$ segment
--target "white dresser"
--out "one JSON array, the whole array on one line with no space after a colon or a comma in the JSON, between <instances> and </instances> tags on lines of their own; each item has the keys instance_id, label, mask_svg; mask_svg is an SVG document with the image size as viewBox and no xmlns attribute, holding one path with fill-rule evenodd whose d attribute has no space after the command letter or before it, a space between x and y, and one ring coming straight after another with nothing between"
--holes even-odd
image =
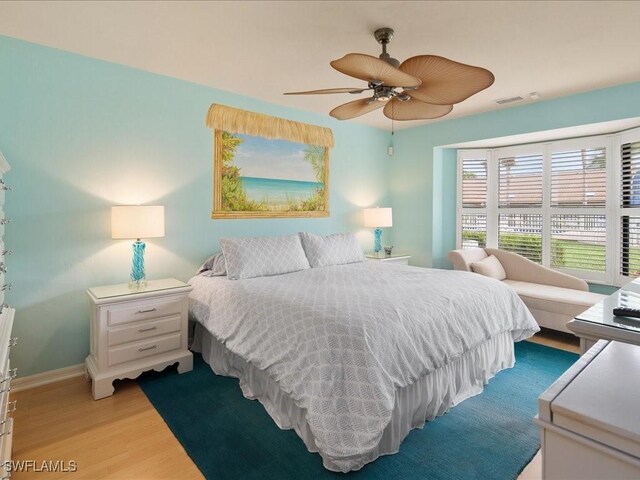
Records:
<instances>
[{"instance_id":1,"label":"white dresser","mask_svg":"<svg viewBox=\"0 0 640 480\"><path fill-rule=\"evenodd\" d=\"M9 354L11 348L17 344L17 339L12 338L11 334L14 321L15 310L5 303L5 294L11 287L6 278L5 257L12 253L5 249L4 238L5 225L10 222L5 216L4 210L5 198L5 192L10 189L4 182L4 175L10 168L1 152L0 154L0 463L0 478L5 479L11 476L10 466L12 443L13 420L9 414L16 410L16 402L9 399L11 381L16 375L17 370L10 368Z\"/></svg>"},{"instance_id":2,"label":"white dresser","mask_svg":"<svg viewBox=\"0 0 640 480\"><path fill-rule=\"evenodd\" d=\"M570 480L640 479L640 346L611 341L601 340L590 349L548 389L539 397L539 412L535 422L541 427L542 479L555 479Z\"/></svg>"},{"instance_id":3,"label":"white dresser","mask_svg":"<svg viewBox=\"0 0 640 480\"><path fill-rule=\"evenodd\" d=\"M192 354L188 349L188 294L193 288L185 283L174 279L150 280L145 288L131 291L128 284L115 285L91 288L87 291L91 304L90 333L90 353L85 362L87 380L92 380L92 393L95 400L112 395L114 391L113 383L114 379L135 378L146 370L161 370L178 362L179 374L192 370L193 360Z\"/></svg>"}]
</instances>

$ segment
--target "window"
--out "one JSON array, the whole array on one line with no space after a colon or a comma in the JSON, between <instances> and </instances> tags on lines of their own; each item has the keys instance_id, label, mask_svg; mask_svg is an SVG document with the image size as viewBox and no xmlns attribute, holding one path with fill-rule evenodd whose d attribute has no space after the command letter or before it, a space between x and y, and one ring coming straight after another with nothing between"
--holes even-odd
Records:
<instances>
[{"instance_id":1,"label":"window","mask_svg":"<svg viewBox=\"0 0 640 480\"><path fill-rule=\"evenodd\" d=\"M554 152L551 156L551 207L605 207L606 201L606 151L604 147L598 148L586 148L578 150Z\"/></svg>"},{"instance_id":2,"label":"window","mask_svg":"<svg viewBox=\"0 0 640 480\"><path fill-rule=\"evenodd\" d=\"M626 277L636 277L640 276L640 216L622 216L621 246L621 260L620 265L621 269L620 274Z\"/></svg>"},{"instance_id":3,"label":"window","mask_svg":"<svg viewBox=\"0 0 640 480\"><path fill-rule=\"evenodd\" d=\"M464 208L481 208L486 207L487 187L487 159L464 159L462 162L462 203Z\"/></svg>"},{"instance_id":4,"label":"window","mask_svg":"<svg viewBox=\"0 0 640 480\"><path fill-rule=\"evenodd\" d=\"M621 164L620 191L620 262L619 275L626 280L640 276L640 141L624 142L630 136L626 135L620 147ZM640 133L635 135L631 134L631 138L640 138Z\"/></svg>"},{"instance_id":5,"label":"window","mask_svg":"<svg viewBox=\"0 0 640 480\"><path fill-rule=\"evenodd\" d=\"M517 253L543 265L566 272L592 282L610 284L622 284L640 275L640 129L623 133L485 150L462 150L458 151L460 180L458 214L460 247L482 246L495 247Z\"/></svg>"},{"instance_id":6,"label":"window","mask_svg":"<svg viewBox=\"0 0 640 480\"><path fill-rule=\"evenodd\" d=\"M551 267L556 268L566 268L605 273L606 269L606 215L599 215L552 214L551 219Z\"/></svg>"},{"instance_id":7,"label":"window","mask_svg":"<svg viewBox=\"0 0 640 480\"><path fill-rule=\"evenodd\" d=\"M459 175L461 179L459 193L459 200L463 213L458 216L458 231L459 239L458 243L464 248L475 247L483 247L487 245L487 217L486 213L488 196L488 158L485 151L476 151L471 150L459 153Z\"/></svg>"},{"instance_id":8,"label":"window","mask_svg":"<svg viewBox=\"0 0 640 480\"><path fill-rule=\"evenodd\" d=\"M505 158L499 158L499 207L542 207L543 183L542 175L543 157L540 153L532 155L513 156Z\"/></svg>"},{"instance_id":9,"label":"window","mask_svg":"<svg viewBox=\"0 0 640 480\"><path fill-rule=\"evenodd\" d=\"M486 247L486 214L462 214L462 244L463 248L474 247Z\"/></svg>"},{"instance_id":10,"label":"window","mask_svg":"<svg viewBox=\"0 0 640 480\"><path fill-rule=\"evenodd\" d=\"M543 194L543 155L539 145L532 148L526 147L513 147L495 151L498 165L498 248L520 254L537 263L542 263L542 242L543 220L542 214Z\"/></svg>"},{"instance_id":11,"label":"window","mask_svg":"<svg viewBox=\"0 0 640 480\"><path fill-rule=\"evenodd\" d=\"M500 213L499 218L499 237L498 248L516 253L526 257L535 262L542 263L542 214L506 214Z\"/></svg>"}]
</instances>

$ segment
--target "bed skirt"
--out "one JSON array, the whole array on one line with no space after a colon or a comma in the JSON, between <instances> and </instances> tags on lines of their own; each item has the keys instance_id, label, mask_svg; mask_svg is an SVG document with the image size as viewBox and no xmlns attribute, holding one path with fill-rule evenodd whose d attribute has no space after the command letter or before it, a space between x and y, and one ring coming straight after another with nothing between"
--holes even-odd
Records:
<instances>
[{"instance_id":1,"label":"bed skirt","mask_svg":"<svg viewBox=\"0 0 640 480\"><path fill-rule=\"evenodd\" d=\"M456 358L446 365L422 377L414 383L396 390L395 403L390 422L383 431L380 441L375 449L358 456L336 458L328 456L317 448L313 435L306 421L306 410L297 406L294 400L281 390L276 382L265 372L257 368L229 350L209 333L202 325L196 322L192 350L200 353L216 374L238 378L244 396L249 399L258 399L280 429L294 429L309 451L320 453L325 468L332 471L345 472L358 469L382 455L397 453L401 443L413 428L423 428L426 421L432 420L464 400L482 392L484 384L502 369L513 367L515 361L513 340L511 332L505 332Z\"/></svg>"}]
</instances>

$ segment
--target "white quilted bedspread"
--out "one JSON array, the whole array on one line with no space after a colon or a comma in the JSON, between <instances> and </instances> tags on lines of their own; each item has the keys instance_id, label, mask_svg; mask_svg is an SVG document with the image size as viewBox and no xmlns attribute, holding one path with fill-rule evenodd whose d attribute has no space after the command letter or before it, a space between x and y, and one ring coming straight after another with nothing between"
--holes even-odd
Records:
<instances>
[{"instance_id":1,"label":"white quilted bedspread","mask_svg":"<svg viewBox=\"0 0 640 480\"><path fill-rule=\"evenodd\" d=\"M526 338L539 330L536 322L514 291L502 282L466 272L418 268L369 262L310 269L289 274L233 281L223 277L196 276L189 281L195 287L191 295L190 313L230 350L269 374L299 407L307 409L307 420L320 451L335 459L364 454L374 449L391 417L396 389L410 384L499 333L510 331L515 342Z\"/></svg>"}]
</instances>

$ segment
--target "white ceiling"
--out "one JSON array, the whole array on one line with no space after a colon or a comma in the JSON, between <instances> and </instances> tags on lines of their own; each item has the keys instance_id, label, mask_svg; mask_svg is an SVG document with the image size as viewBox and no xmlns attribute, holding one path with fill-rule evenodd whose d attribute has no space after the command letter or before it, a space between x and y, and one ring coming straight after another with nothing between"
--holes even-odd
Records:
<instances>
[{"instance_id":1,"label":"white ceiling","mask_svg":"<svg viewBox=\"0 0 640 480\"><path fill-rule=\"evenodd\" d=\"M333 87L357 87L365 84L331 69L329 62L351 52L379 55L379 46L371 35L376 28L389 25L397 31L388 51L400 60L419 54L435 54L490 69L496 76L495 85L460 104L445 119L504 108L493 103L495 99L519 95L527 98L534 90L544 99L640 80L640 54L635 37L640 16L640 2L593 1L459 2L377 1L344 1L172 2L149 1L139 2L0 2L0 33L69 51L223 89L283 105L324 114L336 105L358 98L350 94L286 97L281 92ZM390 123L379 110L352 121L389 129ZM415 126L420 122L396 122L396 128Z\"/></svg>"}]
</instances>

